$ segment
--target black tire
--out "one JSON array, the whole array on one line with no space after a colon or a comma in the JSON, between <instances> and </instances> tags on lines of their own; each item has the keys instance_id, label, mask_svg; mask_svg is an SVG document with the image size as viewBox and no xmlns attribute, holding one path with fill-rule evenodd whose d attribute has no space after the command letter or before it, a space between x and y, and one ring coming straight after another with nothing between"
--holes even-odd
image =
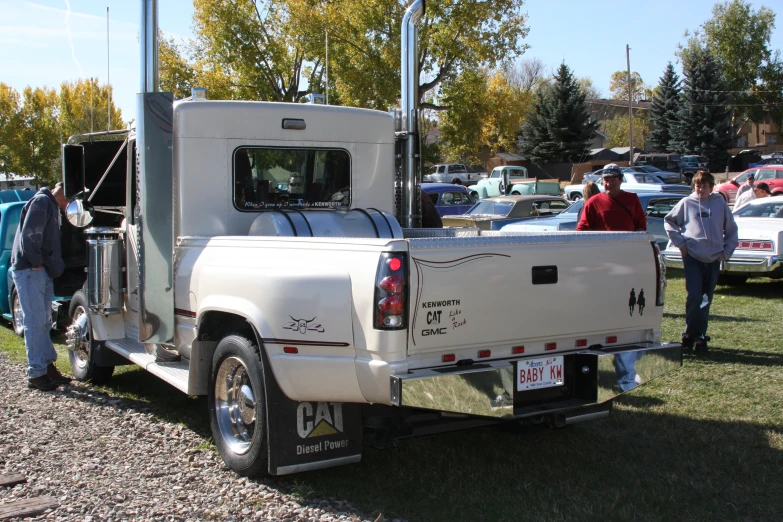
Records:
<instances>
[{"instance_id":1,"label":"black tire","mask_svg":"<svg viewBox=\"0 0 783 522\"><path fill-rule=\"evenodd\" d=\"M517 191L513 191L512 190L511 195L519 195L521 194Z\"/></svg>"},{"instance_id":2,"label":"black tire","mask_svg":"<svg viewBox=\"0 0 783 522\"><path fill-rule=\"evenodd\" d=\"M12 324L15 335L24 338L24 333L23 316L17 292L14 286L11 296L11 306Z\"/></svg>"},{"instance_id":3,"label":"black tire","mask_svg":"<svg viewBox=\"0 0 783 522\"><path fill-rule=\"evenodd\" d=\"M97 349L105 349L103 342L93 340L91 321L88 311L87 299L83 291L79 290L74 295L69 306L69 316L71 321L67 334L69 349L69 359L71 370L75 378L80 381L85 381L100 385L109 381L114 373L115 366L98 366L95 362ZM72 350L71 342L75 343Z\"/></svg>"},{"instance_id":4,"label":"black tire","mask_svg":"<svg viewBox=\"0 0 783 522\"><path fill-rule=\"evenodd\" d=\"M453 178L452 184L458 185L462 185L463 184L462 182L459 178L455 178L454 180Z\"/></svg>"},{"instance_id":5,"label":"black tire","mask_svg":"<svg viewBox=\"0 0 783 522\"><path fill-rule=\"evenodd\" d=\"M208 404L211 429L215 443L224 462L230 469L242 476L257 477L268 474L268 458L266 428L266 400L263 382L263 364L258 346L252 341L241 335L234 334L224 337L217 345L212 361L208 391Z\"/></svg>"},{"instance_id":6,"label":"black tire","mask_svg":"<svg viewBox=\"0 0 783 522\"><path fill-rule=\"evenodd\" d=\"M578 201L583 198L583 195L579 193L573 193L571 196L571 200L574 201Z\"/></svg>"}]
</instances>

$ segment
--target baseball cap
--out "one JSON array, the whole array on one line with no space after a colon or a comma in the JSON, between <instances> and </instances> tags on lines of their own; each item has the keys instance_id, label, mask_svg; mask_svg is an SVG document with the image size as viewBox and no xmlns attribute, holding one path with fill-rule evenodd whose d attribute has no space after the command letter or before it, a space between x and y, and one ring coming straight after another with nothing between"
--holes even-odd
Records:
<instances>
[{"instance_id":1,"label":"baseball cap","mask_svg":"<svg viewBox=\"0 0 783 522\"><path fill-rule=\"evenodd\" d=\"M754 189L762 190L768 194L772 194L770 188L768 184L764 182L759 182L754 185Z\"/></svg>"},{"instance_id":2,"label":"baseball cap","mask_svg":"<svg viewBox=\"0 0 783 522\"><path fill-rule=\"evenodd\" d=\"M752 180L756 179L755 178L755 174L753 173L749 173L747 177L747 179Z\"/></svg>"},{"instance_id":3,"label":"baseball cap","mask_svg":"<svg viewBox=\"0 0 783 522\"><path fill-rule=\"evenodd\" d=\"M611 177L622 177L622 173L620 169L615 165L613 166L609 166L605 167L604 171L602 174L602 178Z\"/></svg>"}]
</instances>

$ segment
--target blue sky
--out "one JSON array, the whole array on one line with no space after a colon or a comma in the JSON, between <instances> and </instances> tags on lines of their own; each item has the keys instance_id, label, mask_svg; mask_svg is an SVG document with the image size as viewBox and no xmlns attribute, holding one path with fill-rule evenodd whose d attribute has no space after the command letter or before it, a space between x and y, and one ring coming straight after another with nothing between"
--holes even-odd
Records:
<instances>
[{"instance_id":1,"label":"blue sky","mask_svg":"<svg viewBox=\"0 0 783 522\"><path fill-rule=\"evenodd\" d=\"M110 8L110 77L115 93L115 103L121 108L125 121L135 117L135 93L139 90L138 59L138 29L140 0L0 0L0 80L20 91L29 85L35 87L58 87L62 81L96 77L104 84L107 77L107 42L106 7ZM639 72L646 83L656 85L668 61L675 61L674 53L686 30L693 30L710 17L714 0L660 0L654 3L634 0L566 1L528 0L523 8L528 12L529 35L525 42L531 46L523 58L538 58L552 71L564 60L577 76L588 76L607 97L611 72L626 69L625 45L631 45L631 70ZM169 36L188 39L191 35L192 0L159 0L159 26ZM777 11L777 26L772 35L771 49L783 49L783 5L778 3L751 1L755 9L765 5Z\"/></svg>"}]
</instances>

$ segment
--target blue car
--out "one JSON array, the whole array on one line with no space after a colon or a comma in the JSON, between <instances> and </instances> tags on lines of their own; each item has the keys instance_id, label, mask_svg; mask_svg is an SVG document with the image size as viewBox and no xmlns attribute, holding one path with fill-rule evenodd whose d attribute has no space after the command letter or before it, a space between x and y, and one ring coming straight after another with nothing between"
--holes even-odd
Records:
<instances>
[{"instance_id":1,"label":"blue car","mask_svg":"<svg viewBox=\"0 0 783 522\"><path fill-rule=\"evenodd\" d=\"M0 315L12 323L16 335L23 336L22 312L14 286L13 280L9 271L12 248L22 209L26 202L17 200L9 203L0 203ZM61 230L63 237L64 260L66 269L62 275L54 281L54 297L52 305L52 316L53 328L58 329L70 322L67 314L71 297L75 291L81 288L86 278L84 272L85 256L78 252L73 255L69 255L74 229L64 218ZM2 191L0 194L7 192L29 192L33 195L35 191Z\"/></svg>"},{"instance_id":2,"label":"blue car","mask_svg":"<svg viewBox=\"0 0 783 522\"><path fill-rule=\"evenodd\" d=\"M638 193L642 207L646 209L647 221L647 230L654 235L656 243L663 252L669 240L664 228L663 218L683 198L688 194L660 193ZM570 205L564 212L552 217L529 219L505 225L500 230L504 232L557 231L571 231L576 230L579 214L583 206L583 200L578 200Z\"/></svg>"},{"instance_id":3,"label":"blue car","mask_svg":"<svg viewBox=\"0 0 783 522\"><path fill-rule=\"evenodd\" d=\"M31 199L36 192L37 191L31 190L23 190L11 189L9 190L0 190L0 203L25 202Z\"/></svg>"},{"instance_id":4,"label":"blue car","mask_svg":"<svg viewBox=\"0 0 783 522\"><path fill-rule=\"evenodd\" d=\"M464 186L444 183L422 183L421 189L428 194L435 205L438 212L441 216L452 215L463 215L475 204L468 191Z\"/></svg>"}]
</instances>

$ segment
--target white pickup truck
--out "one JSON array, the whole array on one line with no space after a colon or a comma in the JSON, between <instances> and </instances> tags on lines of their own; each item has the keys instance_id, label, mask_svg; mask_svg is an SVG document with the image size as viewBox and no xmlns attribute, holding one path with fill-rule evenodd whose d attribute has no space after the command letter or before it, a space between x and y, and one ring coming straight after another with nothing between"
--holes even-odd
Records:
<instances>
[{"instance_id":1,"label":"white pickup truck","mask_svg":"<svg viewBox=\"0 0 783 522\"><path fill-rule=\"evenodd\" d=\"M82 380L106 381L117 364L135 363L189 395L206 395L214 441L227 466L243 475L284 474L360 461L363 443L389 444L397 438L504 422L548 422L556 426L608 416L613 397L681 365L680 344L662 344L660 331L665 287L664 271L654 239L645 233L523 234L419 228L417 181L416 47L403 45L403 63L413 64L403 76L403 109L396 113L320 105L227 101L172 101L171 94L155 92L154 74L140 96L138 125L115 141L77 138L63 150L66 194L82 194L68 207L67 219L78 226L94 225L85 232L86 286L73 297L67 339L73 375ZM403 42L410 42L424 3L416 0L403 20ZM155 27L144 27L142 41L158 35Z\"/></svg>"}]
</instances>

